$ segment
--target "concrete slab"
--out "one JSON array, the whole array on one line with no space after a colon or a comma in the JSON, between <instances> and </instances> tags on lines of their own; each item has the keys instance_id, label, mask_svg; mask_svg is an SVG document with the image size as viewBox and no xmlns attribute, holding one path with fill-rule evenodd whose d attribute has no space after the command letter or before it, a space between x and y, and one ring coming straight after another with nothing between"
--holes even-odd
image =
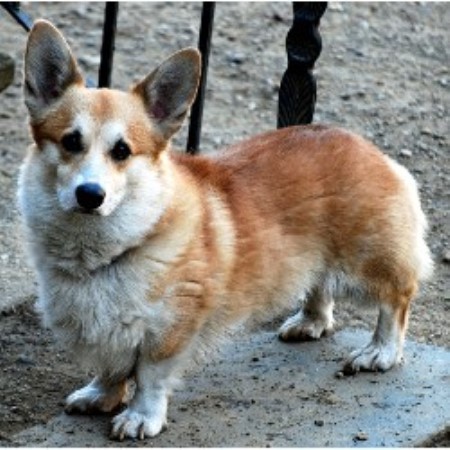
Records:
<instances>
[{"instance_id":1,"label":"concrete slab","mask_svg":"<svg viewBox=\"0 0 450 450\"><path fill-rule=\"evenodd\" d=\"M413 446L450 424L450 350L407 341L405 352L407 363L387 373L364 373L354 377L336 379L335 375L347 352L369 340L371 334L362 330L344 330L320 342L285 344L278 341L274 333L261 333L236 336L213 361L189 371L184 387L175 393L169 406L169 428L158 437L141 442L118 443L107 439L110 418L103 416L73 416L59 415L43 426L34 427L13 437L12 445L39 447L106 447L110 446L201 447L271 446L282 447L344 447Z\"/></svg>"}]
</instances>

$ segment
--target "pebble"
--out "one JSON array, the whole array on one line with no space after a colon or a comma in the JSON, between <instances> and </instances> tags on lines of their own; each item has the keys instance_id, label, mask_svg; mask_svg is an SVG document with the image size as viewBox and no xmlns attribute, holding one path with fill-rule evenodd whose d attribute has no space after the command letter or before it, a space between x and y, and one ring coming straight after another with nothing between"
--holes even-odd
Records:
<instances>
[{"instance_id":1,"label":"pebble","mask_svg":"<svg viewBox=\"0 0 450 450\"><path fill-rule=\"evenodd\" d=\"M420 130L420 133L423 135L433 136L433 132L428 128L425 127Z\"/></svg>"},{"instance_id":2,"label":"pebble","mask_svg":"<svg viewBox=\"0 0 450 450\"><path fill-rule=\"evenodd\" d=\"M368 439L368 434L364 432L360 432L355 435L354 439L358 441L367 441Z\"/></svg>"},{"instance_id":3,"label":"pebble","mask_svg":"<svg viewBox=\"0 0 450 450\"><path fill-rule=\"evenodd\" d=\"M331 11L342 12L344 11L344 7L342 3L340 2L330 2L328 6L328 9Z\"/></svg>"},{"instance_id":4,"label":"pebble","mask_svg":"<svg viewBox=\"0 0 450 450\"><path fill-rule=\"evenodd\" d=\"M450 264L450 250L445 250L442 255L442 262L447 263L445 264Z\"/></svg>"},{"instance_id":5,"label":"pebble","mask_svg":"<svg viewBox=\"0 0 450 450\"><path fill-rule=\"evenodd\" d=\"M274 12L272 16L272 20L276 22L282 23L283 22L287 22L287 21L282 15L277 12Z\"/></svg>"},{"instance_id":6,"label":"pebble","mask_svg":"<svg viewBox=\"0 0 450 450\"><path fill-rule=\"evenodd\" d=\"M405 148L405 149L400 150L400 156L407 158L411 158L412 156L412 151L408 149Z\"/></svg>"},{"instance_id":7,"label":"pebble","mask_svg":"<svg viewBox=\"0 0 450 450\"><path fill-rule=\"evenodd\" d=\"M320 419L314 421L314 425L319 426L317 427L322 427L324 425L324 421Z\"/></svg>"},{"instance_id":8,"label":"pebble","mask_svg":"<svg viewBox=\"0 0 450 450\"><path fill-rule=\"evenodd\" d=\"M229 52L226 54L226 58L228 62L234 64L238 65L243 63L245 61L246 57L243 53L233 52Z\"/></svg>"},{"instance_id":9,"label":"pebble","mask_svg":"<svg viewBox=\"0 0 450 450\"><path fill-rule=\"evenodd\" d=\"M16 363L26 365L35 365L35 361L31 358L23 354L21 356L20 354L16 360Z\"/></svg>"}]
</instances>

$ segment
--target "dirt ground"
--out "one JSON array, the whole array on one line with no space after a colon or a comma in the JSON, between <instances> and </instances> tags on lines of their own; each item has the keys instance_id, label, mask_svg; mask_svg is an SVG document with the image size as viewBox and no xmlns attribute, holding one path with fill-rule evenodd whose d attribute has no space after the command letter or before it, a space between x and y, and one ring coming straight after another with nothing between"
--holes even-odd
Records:
<instances>
[{"instance_id":1,"label":"dirt ground","mask_svg":"<svg viewBox=\"0 0 450 450\"><path fill-rule=\"evenodd\" d=\"M420 183L423 203L430 225L429 242L436 264L434 279L424 286L412 307L408 338L420 342L450 347L450 130L449 120L450 96L450 3L331 3L321 22L323 50L315 69L318 85L318 97L314 121L347 127L369 138L408 168ZM17 65L15 83L0 94L0 277L0 445L8 445L9 437L20 430L45 421L62 411L64 398L72 390L86 381L86 376L73 365L64 351L56 345L50 332L42 328L33 310L36 288L21 249L19 221L15 200L17 172L29 140L21 91L22 61L26 35L4 12L0 10L0 50L14 57ZM212 151L249 135L275 127L279 81L286 66L284 40L291 23L291 3L217 3L201 146L203 152ZM119 22L113 77L113 88L124 88L145 74L170 53L185 46L196 45L201 3L124 3L120 5ZM44 17L54 22L67 36L85 72L95 80L99 61L103 3L34 3L22 2L22 6L35 18ZM371 327L376 316L345 303L337 306L337 329L349 326ZM182 148L185 144L186 130L185 126L175 143ZM429 444L449 446L448 432L442 439Z\"/></svg>"}]
</instances>

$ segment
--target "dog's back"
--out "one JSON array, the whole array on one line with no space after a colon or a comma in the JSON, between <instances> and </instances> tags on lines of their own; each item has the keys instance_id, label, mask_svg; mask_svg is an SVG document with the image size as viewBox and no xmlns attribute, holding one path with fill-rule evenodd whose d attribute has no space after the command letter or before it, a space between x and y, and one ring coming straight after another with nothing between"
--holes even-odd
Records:
<instances>
[{"instance_id":1,"label":"dog's back","mask_svg":"<svg viewBox=\"0 0 450 450\"><path fill-rule=\"evenodd\" d=\"M260 135L229 148L212 158L192 157L176 154L173 161L188 171L201 190L209 193L214 192L227 208L236 231L236 267L233 271L239 279L254 279L255 275L262 279L271 279L281 263L282 267L288 257L299 258L298 265L291 264L293 278L298 277L303 263L312 269L314 277L321 279L325 272L340 271L374 284L374 295L379 286L378 281L390 274L400 281L404 277L414 279L425 277L431 265L429 253L422 244L427 223L419 206L417 189L414 180L407 171L359 136L340 129L318 125L303 127L294 127ZM233 276L233 285L239 282Z\"/></svg>"}]
</instances>

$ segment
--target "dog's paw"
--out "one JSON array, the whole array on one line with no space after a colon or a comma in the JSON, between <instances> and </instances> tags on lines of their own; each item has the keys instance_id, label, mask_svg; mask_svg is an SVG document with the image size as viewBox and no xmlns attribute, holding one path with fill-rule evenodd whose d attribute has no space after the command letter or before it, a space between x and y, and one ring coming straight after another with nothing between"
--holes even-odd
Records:
<instances>
[{"instance_id":1,"label":"dog's paw","mask_svg":"<svg viewBox=\"0 0 450 450\"><path fill-rule=\"evenodd\" d=\"M126 394L126 382L117 385L105 387L95 378L91 383L80 389L75 391L67 397L66 402L65 410L67 414L80 413L103 412L110 412L120 405Z\"/></svg>"},{"instance_id":2,"label":"dog's paw","mask_svg":"<svg viewBox=\"0 0 450 450\"><path fill-rule=\"evenodd\" d=\"M128 408L112 420L112 427L111 438L122 441L126 438L138 439L142 440L148 437L153 437L159 434L166 426L166 414L146 414L135 411L131 408Z\"/></svg>"},{"instance_id":3,"label":"dog's paw","mask_svg":"<svg viewBox=\"0 0 450 450\"><path fill-rule=\"evenodd\" d=\"M293 341L295 342L315 340L319 339L323 336L328 334L333 330L332 321L317 318L315 319L307 317L301 311L299 313L287 319L281 327L280 327L278 335L281 340L286 342Z\"/></svg>"},{"instance_id":4,"label":"dog's paw","mask_svg":"<svg viewBox=\"0 0 450 450\"><path fill-rule=\"evenodd\" d=\"M375 342L371 342L370 344L363 348L352 352L345 364L343 370L344 374L351 375L361 371L387 371L401 360L401 356L398 352L397 346L392 343L382 345L381 343Z\"/></svg>"}]
</instances>

